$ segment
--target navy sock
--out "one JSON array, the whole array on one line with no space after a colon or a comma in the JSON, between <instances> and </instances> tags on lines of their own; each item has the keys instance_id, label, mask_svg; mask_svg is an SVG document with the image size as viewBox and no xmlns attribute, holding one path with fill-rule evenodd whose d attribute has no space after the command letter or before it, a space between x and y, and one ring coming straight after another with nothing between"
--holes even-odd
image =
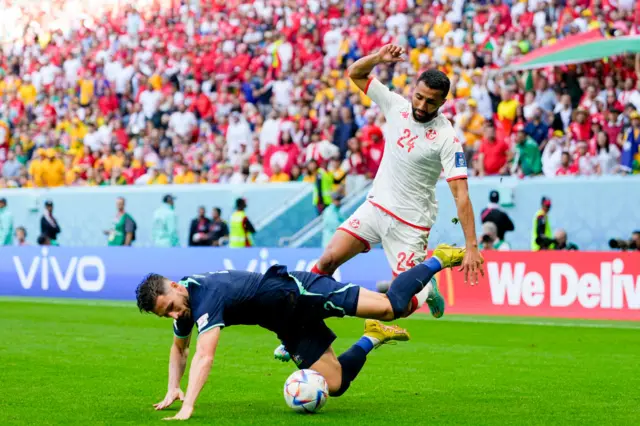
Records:
<instances>
[{"instance_id":1,"label":"navy sock","mask_svg":"<svg viewBox=\"0 0 640 426\"><path fill-rule=\"evenodd\" d=\"M352 382L358 375L366 361L367 353L374 347L370 340L364 337L341 355L338 358L342 368L342 380L340 388L336 392L329 394L333 397L340 396L346 392ZM367 350L360 345L367 345L364 340L368 341L371 349Z\"/></svg>"},{"instance_id":2,"label":"navy sock","mask_svg":"<svg viewBox=\"0 0 640 426\"><path fill-rule=\"evenodd\" d=\"M398 275L391 285L387 295L390 301L394 314L394 318L400 318L404 313L411 301L412 297L424 288L424 287L434 275L442 269L440 262L434 258L430 258L424 262Z\"/></svg>"}]
</instances>

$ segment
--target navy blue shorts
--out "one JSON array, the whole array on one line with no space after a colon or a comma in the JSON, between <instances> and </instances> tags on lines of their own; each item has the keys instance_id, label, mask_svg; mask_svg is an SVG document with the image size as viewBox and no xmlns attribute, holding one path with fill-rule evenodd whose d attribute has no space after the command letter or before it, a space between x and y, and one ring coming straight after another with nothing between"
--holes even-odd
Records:
<instances>
[{"instance_id":1,"label":"navy blue shorts","mask_svg":"<svg viewBox=\"0 0 640 426\"><path fill-rule=\"evenodd\" d=\"M358 302L360 287L352 284L345 284L337 282L331 277L302 272L290 272L290 276L295 280L300 291L291 320L277 333L293 360L300 369L307 369L316 362L332 344L336 337L332 330L328 328L324 322L325 318L334 317L355 316Z\"/></svg>"}]
</instances>

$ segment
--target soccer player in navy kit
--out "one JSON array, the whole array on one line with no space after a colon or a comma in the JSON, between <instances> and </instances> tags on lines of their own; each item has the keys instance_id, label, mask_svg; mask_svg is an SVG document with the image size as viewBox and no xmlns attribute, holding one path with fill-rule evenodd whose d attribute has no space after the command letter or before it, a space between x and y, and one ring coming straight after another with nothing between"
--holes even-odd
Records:
<instances>
[{"instance_id":1,"label":"soccer player in navy kit","mask_svg":"<svg viewBox=\"0 0 640 426\"><path fill-rule=\"evenodd\" d=\"M381 294L350 284L340 283L328 276L296 271L288 272L285 266L275 265L263 274L240 271L222 271L190 275L177 282L156 274L149 274L136 289L137 302L139 310L174 319L174 339L170 354L168 391L163 401L154 406L159 410L169 407L177 398L184 401L181 409L172 419L185 420L192 415L196 399L208 377L222 328L234 325L258 325L276 333L299 368L316 370L326 379L331 396L340 396L346 391L365 363L367 354L374 348L391 341L409 341L409 334L401 327L384 325L377 320L390 321L412 313L412 297L427 285L435 274L443 268L461 265L465 250L447 247L435 249L433 257L397 277L387 294ZM324 324L324 318L346 316L366 317L364 336L338 358L330 345L337 336ZM189 341L194 323L198 329L197 349L192 361L186 395L180 390L180 381L185 371Z\"/></svg>"}]
</instances>

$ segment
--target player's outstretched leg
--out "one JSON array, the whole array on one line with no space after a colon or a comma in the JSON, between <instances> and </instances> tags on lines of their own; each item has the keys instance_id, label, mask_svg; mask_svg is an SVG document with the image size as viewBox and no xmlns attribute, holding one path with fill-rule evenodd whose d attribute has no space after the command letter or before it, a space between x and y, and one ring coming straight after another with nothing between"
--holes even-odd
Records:
<instances>
[{"instance_id":1,"label":"player's outstretched leg","mask_svg":"<svg viewBox=\"0 0 640 426\"><path fill-rule=\"evenodd\" d=\"M441 314L444 310L444 301L437 290L437 286L432 281L433 276L442 269L460 265L464 257L465 249L442 244L437 246L431 258L396 277L386 295L390 302L393 310L394 318L398 318L410 315L420 306L417 296L423 297L422 302L426 299L429 304L432 313ZM425 291L425 287L431 283L432 288Z\"/></svg>"},{"instance_id":2,"label":"player's outstretched leg","mask_svg":"<svg viewBox=\"0 0 640 426\"><path fill-rule=\"evenodd\" d=\"M405 330L397 326L391 325L385 325L376 320L367 320L365 323L365 331L363 336L351 347L336 359L333 351L330 347L318 361L311 366L310 369L317 371L325 377L329 386L330 396L335 397L343 395L347 390L360 372L367 359L367 355L374 349L382 345L395 341L406 341L410 339L409 333ZM339 365L336 365L336 360Z\"/></svg>"},{"instance_id":3,"label":"player's outstretched leg","mask_svg":"<svg viewBox=\"0 0 640 426\"><path fill-rule=\"evenodd\" d=\"M339 229L335 233L317 262L310 272L322 275L333 275L337 268L352 258L361 253L367 251L368 247L361 239L357 238L353 235Z\"/></svg>"}]
</instances>

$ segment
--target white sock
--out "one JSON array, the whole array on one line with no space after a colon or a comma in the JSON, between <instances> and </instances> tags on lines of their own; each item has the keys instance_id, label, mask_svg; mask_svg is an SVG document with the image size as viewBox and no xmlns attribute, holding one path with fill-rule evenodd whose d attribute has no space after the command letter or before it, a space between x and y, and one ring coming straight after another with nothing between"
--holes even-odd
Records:
<instances>
[{"instance_id":1,"label":"white sock","mask_svg":"<svg viewBox=\"0 0 640 426\"><path fill-rule=\"evenodd\" d=\"M372 343L374 347L378 347L380 344L380 340L374 337L368 336L365 335L364 337L370 340Z\"/></svg>"},{"instance_id":2,"label":"white sock","mask_svg":"<svg viewBox=\"0 0 640 426\"><path fill-rule=\"evenodd\" d=\"M418 301L418 308L422 307L426 301L433 289L433 285L430 279L429 281L425 287L419 292L415 295Z\"/></svg>"}]
</instances>

